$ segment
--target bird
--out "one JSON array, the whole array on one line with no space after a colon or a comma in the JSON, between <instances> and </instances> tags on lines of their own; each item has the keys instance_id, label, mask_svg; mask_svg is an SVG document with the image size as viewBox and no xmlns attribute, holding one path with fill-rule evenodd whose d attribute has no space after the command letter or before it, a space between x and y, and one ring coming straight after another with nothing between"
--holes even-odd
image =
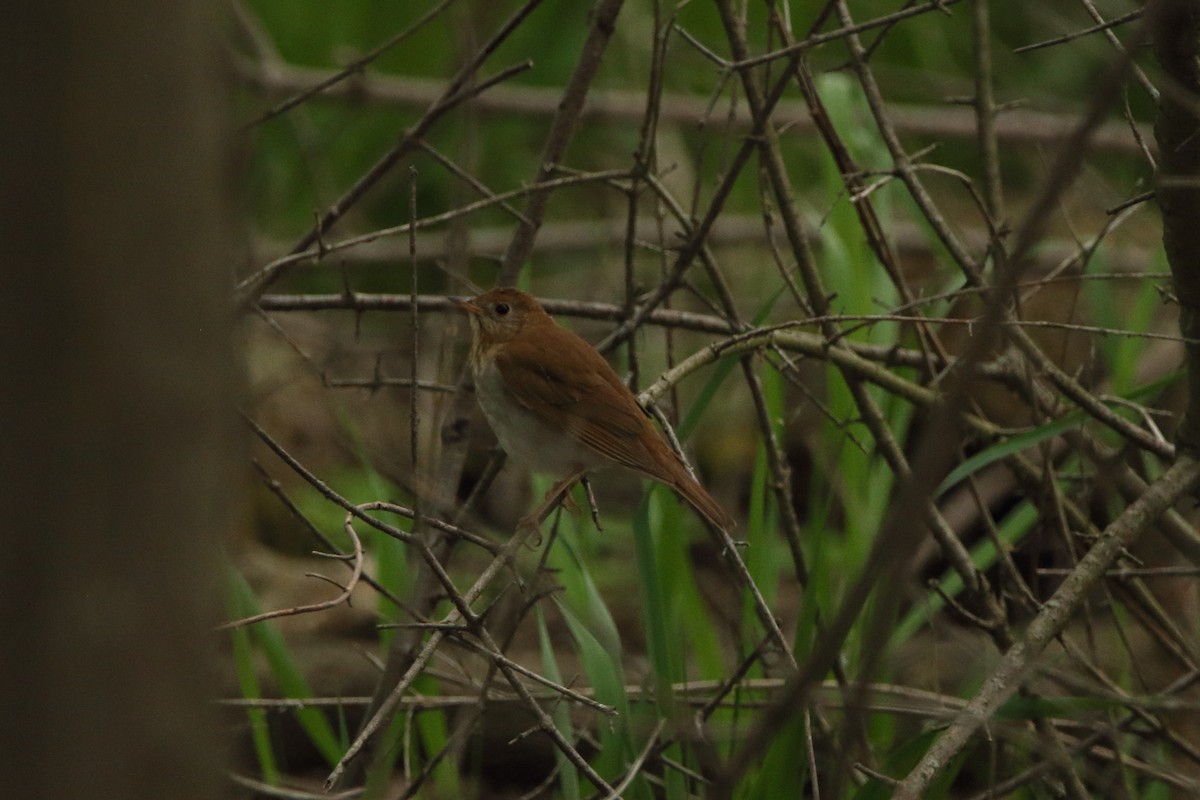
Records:
<instances>
[{"instance_id":1,"label":"bird","mask_svg":"<svg viewBox=\"0 0 1200 800\"><path fill-rule=\"evenodd\" d=\"M729 532L736 522L699 483L604 356L579 335L559 325L533 296L512 287L499 287L468 300L454 299L454 303L468 315L472 332L470 358L477 400L503 450L532 469L560 477L543 506L520 521L536 528L562 491L595 469L619 466L669 486L714 527Z\"/></svg>"}]
</instances>

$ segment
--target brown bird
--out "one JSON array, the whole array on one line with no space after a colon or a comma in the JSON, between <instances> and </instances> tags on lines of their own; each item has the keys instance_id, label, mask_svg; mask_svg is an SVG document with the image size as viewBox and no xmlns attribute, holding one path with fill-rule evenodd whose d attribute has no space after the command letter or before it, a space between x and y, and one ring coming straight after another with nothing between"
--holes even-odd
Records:
<instances>
[{"instance_id":1,"label":"brown bird","mask_svg":"<svg viewBox=\"0 0 1200 800\"><path fill-rule=\"evenodd\" d=\"M548 500L595 468L619 465L670 486L714 526L729 532L735 523L689 472L682 460L669 446L632 393L601 354L578 335L556 324L534 297L513 288L497 288L457 305L468 313L473 334L471 357L477 398L504 450L530 467L563 478L550 493ZM548 509L545 505L522 521L536 524Z\"/></svg>"}]
</instances>

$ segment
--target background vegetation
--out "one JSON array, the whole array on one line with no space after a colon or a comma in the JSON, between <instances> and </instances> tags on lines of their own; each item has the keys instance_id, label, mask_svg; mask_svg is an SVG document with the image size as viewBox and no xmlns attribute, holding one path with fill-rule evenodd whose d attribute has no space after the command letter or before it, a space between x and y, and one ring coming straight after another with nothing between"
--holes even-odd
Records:
<instances>
[{"instance_id":1,"label":"background vegetation","mask_svg":"<svg viewBox=\"0 0 1200 800\"><path fill-rule=\"evenodd\" d=\"M994 797L1191 797L1200 787L1195 559L1200 553L1189 506L1170 510L1196 477L1171 440L1185 395L1177 311L1153 194L1160 155L1151 128L1160 98L1183 92L1147 46L1153 29L1133 2L742 3L347 2L317 6L249 0L235 4L226 41L237 84L246 243L236 282L247 371L244 412L255 435L250 521L230 542L229 618L279 609L274 620L231 628L226 706L243 760L234 781L263 796L310 796L328 776L339 792L390 797ZM644 400L664 411L707 486L739 520L735 545L714 535L667 491L614 473L593 477L602 532L587 513L557 512L535 538L513 528L550 483L502 461L464 377L466 326L446 298L514 282L608 354Z\"/></svg>"}]
</instances>

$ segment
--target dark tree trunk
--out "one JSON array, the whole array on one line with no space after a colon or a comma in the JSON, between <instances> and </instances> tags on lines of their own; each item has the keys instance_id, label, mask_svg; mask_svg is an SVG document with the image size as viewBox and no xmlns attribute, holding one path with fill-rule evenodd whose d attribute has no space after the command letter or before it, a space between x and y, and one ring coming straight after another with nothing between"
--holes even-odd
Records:
<instances>
[{"instance_id":1,"label":"dark tree trunk","mask_svg":"<svg viewBox=\"0 0 1200 800\"><path fill-rule=\"evenodd\" d=\"M224 101L221 97L217 25L207 2L75 3L48 0L8 6L0 65L0 249L3 280L0 296L0 649L0 795L16 798L205 798L223 792L209 680L210 626L219 610L216 551L222 527L228 524L233 427L229 325Z\"/></svg>"}]
</instances>

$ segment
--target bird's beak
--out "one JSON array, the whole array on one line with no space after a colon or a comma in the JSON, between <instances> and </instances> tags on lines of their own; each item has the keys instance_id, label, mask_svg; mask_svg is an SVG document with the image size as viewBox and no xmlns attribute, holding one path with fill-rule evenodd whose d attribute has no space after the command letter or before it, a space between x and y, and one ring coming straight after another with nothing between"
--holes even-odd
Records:
<instances>
[{"instance_id":1,"label":"bird's beak","mask_svg":"<svg viewBox=\"0 0 1200 800\"><path fill-rule=\"evenodd\" d=\"M451 302L464 312L474 316L483 316L483 309L468 300L456 298L451 298Z\"/></svg>"}]
</instances>

